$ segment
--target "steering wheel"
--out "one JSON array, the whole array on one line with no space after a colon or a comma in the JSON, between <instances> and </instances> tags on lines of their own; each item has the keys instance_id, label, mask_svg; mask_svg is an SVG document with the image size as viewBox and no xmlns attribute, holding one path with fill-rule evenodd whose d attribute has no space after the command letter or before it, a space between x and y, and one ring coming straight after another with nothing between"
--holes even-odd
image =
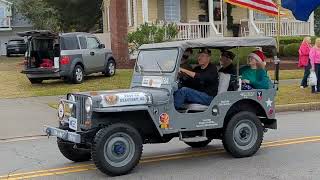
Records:
<instances>
[{"instance_id":1,"label":"steering wheel","mask_svg":"<svg viewBox=\"0 0 320 180\"><path fill-rule=\"evenodd\" d=\"M176 82L178 85L178 87L179 89L185 86L184 83L191 79L192 78L187 75L188 74L183 73L179 73L178 78Z\"/></svg>"}]
</instances>

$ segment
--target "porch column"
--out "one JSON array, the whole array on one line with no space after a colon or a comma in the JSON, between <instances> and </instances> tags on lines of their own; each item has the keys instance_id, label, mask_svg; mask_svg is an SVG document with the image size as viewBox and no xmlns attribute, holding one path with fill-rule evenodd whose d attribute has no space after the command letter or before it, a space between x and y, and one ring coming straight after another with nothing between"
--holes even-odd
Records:
<instances>
[{"instance_id":1,"label":"porch column","mask_svg":"<svg viewBox=\"0 0 320 180\"><path fill-rule=\"evenodd\" d=\"M143 23L147 23L149 21L149 17L147 16L149 16L148 11L148 0L142 0L142 11L143 19Z\"/></svg>"},{"instance_id":2,"label":"porch column","mask_svg":"<svg viewBox=\"0 0 320 180\"><path fill-rule=\"evenodd\" d=\"M254 22L254 14L253 10L250 9L249 12L248 29L249 27L249 36L254 36L255 35L254 28L252 25Z\"/></svg>"},{"instance_id":3,"label":"porch column","mask_svg":"<svg viewBox=\"0 0 320 180\"><path fill-rule=\"evenodd\" d=\"M138 14L137 7L137 0L133 0L133 9L134 19L133 17L134 21L134 28L137 29L138 25L137 18Z\"/></svg>"},{"instance_id":4,"label":"porch column","mask_svg":"<svg viewBox=\"0 0 320 180\"><path fill-rule=\"evenodd\" d=\"M208 0L209 15L209 22L213 24L214 24L214 9L213 11L214 7L213 0Z\"/></svg>"},{"instance_id":5,"label":"porch column","mask_svg":"<svg viewBox=\"0 0 320 180\"><path fill-rule=\"evenodd\" d=\"M211 26L210 29L210 36L214 36L215 32L214 31L215 26L214 28L215 25L214 22L214 14L213 9L214 7L213 0L208 0L209 16L209 21Z\"/></svg>"},{"instance_id":6,"label":"porch column","mask_svg":"<svg viewBox=\"0 0 320 180\"><path fill-rule=\"evenodd\" d=\"M314 22L314 11L310 16L309 20L310 24L310 36L315 36L315 34L314 27L315 29Z\"/></svg>"}]
</instances>

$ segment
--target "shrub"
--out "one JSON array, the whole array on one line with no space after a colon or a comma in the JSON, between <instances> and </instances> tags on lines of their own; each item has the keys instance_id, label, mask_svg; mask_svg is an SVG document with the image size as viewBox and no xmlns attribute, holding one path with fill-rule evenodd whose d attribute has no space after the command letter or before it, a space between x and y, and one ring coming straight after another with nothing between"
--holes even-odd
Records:
<instances>
[{"instance_id":1,"label":"shrub","mask_svg":"<svg viewBox=\"0 0 320 180\"><path fill-rule=\"evenodd\" d=\"M294 37L281 37L280 40L280 44L282 45L286 45L294 43L301 43L303 40L305 36L298 36ZM318 37L312 36L314 37L311 37L313 43L316 41L314 40Z\"/></svg>"},{"instance_id":2,"label":"shrub","mask_svg":"<svg viewBox=\"0 0 320 180\"><path fill-rule=\"evenodd\" d=\"M297 51L299 51L300 43L291 43L293 44L286 45L283 50L283 55L286 57L295 57L299 56L299 52Z\"/></svg>"},{"instance_id":3,"label":"shrub","mask_svg":"<svg viewBox=\"0 0 320 180\"><path fill-rule=\"evenodd\" d=\"M167 24L163 25L153 24L149 24L145 23L145 24L140 25L137 30L128 34L128 38L127 40L129 44L129 49L130 53L132 53L137 50L140 46L144 44L157 43L174 40L173 39L177 36L178 32L177 27L175 24Z\"/></svg>"}]
</instances>

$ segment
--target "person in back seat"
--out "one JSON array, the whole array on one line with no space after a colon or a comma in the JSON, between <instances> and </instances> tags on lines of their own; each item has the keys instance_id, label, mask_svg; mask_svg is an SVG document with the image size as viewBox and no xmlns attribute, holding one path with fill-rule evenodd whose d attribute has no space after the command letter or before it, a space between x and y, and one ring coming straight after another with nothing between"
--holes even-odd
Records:
<instances>
[{"instance_id":1,"label":"person in back seat","mask_svg":"<svg viewBox=\"0 0 320 180\"><path fill-rule=\"evenodd\" d=\"M230 74L231 77L230 78L229 84L228 91L235 91L237 88L237 83L236 79L237 71L234 65L233 64L233 60L235 56L235 54L230 51L221 51L220 63L221 67L219 70L219 73Z\"/></svg>"},{"instance_id":2,"label":"person in back seat","mask_svg":"<svg viewBox=\"0 0 320 180\"><path fill-rule=\"evenodd\" d=\"M189 77L187 84L186 82L186 87L182 87L182 88L177 90L174 94L174 104L176 109L182 109L185 102L186 103L193 103L205 105L209 105L213 99L217 94L218 90L218 82L219 84L218 76L217 67L210 63L210 59L211 51L208 49L202 49L198 56L198 62L199 66L195 68L191 71L186 69L180 68L180 73L182 73Z\"/></svg>"}]
</instances>

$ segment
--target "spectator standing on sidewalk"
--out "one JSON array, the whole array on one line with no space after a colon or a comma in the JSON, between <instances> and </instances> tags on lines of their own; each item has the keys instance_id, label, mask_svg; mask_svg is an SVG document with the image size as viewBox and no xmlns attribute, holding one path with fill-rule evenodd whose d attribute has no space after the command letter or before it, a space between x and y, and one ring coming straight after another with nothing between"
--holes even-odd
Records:
<instances>
[{"instance_id":1,"label":"spectator standing on sidewalk","mask_svg":"<svg viewBox=\"0 0 320 180\"><path fill-rule=\"evenodd\" d=\"M310 65L309 54L312 47L311 42L311 38L309 37L305 37L303 41L300 46L299 51L299 62L298 66L301 68L304 68L304 74L303 79L302 79L300 88L305 88L308 86L307 81L310 74L311 64Z\"/></svg>"},{"instance_id":2,"label":"spectator standing on sidewalk","mask_svg":"<svg viewBox=\"0 0 320 180\"><path fill-rule=\"evenodd\" d=\"M315 93L320 92L320 38L317 38L315 44L316 45L312 48L311 48L309 56L311 65L311 71L314 71L317 77L317 86L312 86L312 93Z\"/></svg>"}]
</instances>

